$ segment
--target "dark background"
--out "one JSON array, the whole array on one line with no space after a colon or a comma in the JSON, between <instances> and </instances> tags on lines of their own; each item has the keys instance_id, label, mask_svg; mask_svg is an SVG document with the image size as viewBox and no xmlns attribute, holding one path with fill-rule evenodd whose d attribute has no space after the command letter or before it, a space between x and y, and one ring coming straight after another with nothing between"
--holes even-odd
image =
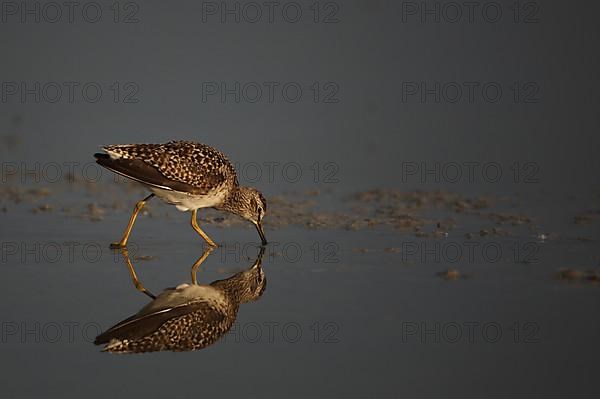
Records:
<instances>
[{"instance_id":1,"label":"dark background","mask_svg":"<svg viewBox=\"0 0 600 399\"><path fill-rule=\"evenodd\" d=\"M437 162L496 162L502 166L503 183L514 183L510 168L515 163L536 163L538 182L552 191L582 191L597 185L598 65L596 13L587 6L557 2L520 2L516 12L514 2L478 3L471 15L463 3L379 1L318 3L318 24L312 2L296 2L303 15L293 24L295 6L278 3L270 22L268 7L259 3L262 19L251 24L256 9L243 2L167 2L119 3L119 23L114 23L115 12L110 3L99 3L102 14L94 24L96 7L82 3L74 8L73 23L69 23L68 8L62 6L62 19L50 24L54 10L38 3L40 23L35 23L35 15L3 14L1 81L24 83L30 88L39 81L40 91L51 82L63 87L62 97L53 104L53 88L36 105L34 95L7 94L2 101L2 131L17 136L27 145L4 156L8 159L88 161L99 145L108 143L157 142L180 138L203 141L222 149L236 162L298 162L305 168L316 162L336 162L342 186L352 188L379 185L396 186L403 162L427 162L430 168ZM239 82L239 103L233 95L206 94L206 84L232 89ZM286 82L301 86L302 94L295 103L293 87L287 100L281 91ZM86 83L98 84L103 93L95 104L93 87L86 98L81 92ZM64 82L77 82L72 105ZM413 188L422 185L419 177L409 177L403 181ZM277 84L271 104L265 82ZM235 14L220 15L224 8L234 9L239 8L239 24ZM425 88L433 88L440 84L436 94L420 97ZM255 103L254 83L260 86L263 93ZM319 83L320 99L314 100L314 83ZM415 95L406 90L416 85L420 88ZM503 90L495 103L495 86ZM475 85L471 101L467 84ZM426 6L437 14L423 14ZM462 16L452 23L457 9ZM115 81L120 91L115 102ZM456 85L464 91L456 95Z\"/></svg>"},{"instance_id":2,"label":"dark background","mask_svg":"<svg viewBox=\"0 0 600 399\"><path fill-rule=\"evenodd\" d=\"M272 20L264 2L140 1L77 3L71 22L67 6L57 3L63 16L54 23L56 7L43 2L2 2L0 26L0 154L3 186L8 169L16 170L23 186L40 183L27 170L50 173L55 164L64 178L71 164L75 175L105 173L93 166L92 154L104 144L193 140L213 145L226 153L238 168L241 182L256 186L269 196L316 189L332 193L318 205L336 209L340 198L358 190L387 187L408 191L442 189L466 195L517 196L525 210L542 218L541 227L522 233L518 240L526 240L547 229L559 237L543 248L537 267L511 263L462 265L477 277L451 285L434 276L441 266L435 261L407 267L380 253L357 254L352 248L398 246L408 237L383 231L311 231L297 226L270 232L275 241L299 241L306 250L312 242L337 242L342 250L336 266L273 260L264 268L270 285L260 302L242 309L238 322L300 322L305 338L297 345L278 339L274 343L222 342L200 352L119 357L104 354L77 333L74 345L65 338L64 322L97 323L104 329L139 309L146 300L132 288L123 265L107 252L99 262L49 262L2 258L2 326L58 322L64 334L57 344L31 335L2 336L0 380L8 397L50 395L104 397L108 395L298 397L343 396L562 397L570 395L595 397L597 387L598 287L586 285L579 289L555 281L551 276L560 267L598 268L598 225L583 233L570 231L575 213L598 208L599 90L598 5L581 2L477 2L472 15L462 2L312 1L276 2ZM159 255L159 263L143 263L143 275L155 290L183 281L200 251L182 216L175 221L146 220L135 230L143 252ZM116 237L127 217L125 210L93 225L55 215L39 217L10 207L0 226L3 242L33 243L79 239L105 244ZM479 340L455 344L400 339L404 322L498 322L506 336L497 346ZM332 323L340 329L334 343L313 342L309 325ZM510 326L531 322L539 328L534 344L511 339ZM235 272L253 263L242 257L231 269L221 256L213 256L207 279L223 278L219 266ZM247 240L250 232L233 228L217 231L221 239ZM575 235L592 235L591 244L573 243ZM121 196L129 208L139 194ZM239 13L222 15L224 6ZM258 8L263 17L252 22ZM21 15L23 6L35 11ZM468 165L476 172L468 179ZM270 100L268 86L276 87Z\"/></svg>"}]
</instances>

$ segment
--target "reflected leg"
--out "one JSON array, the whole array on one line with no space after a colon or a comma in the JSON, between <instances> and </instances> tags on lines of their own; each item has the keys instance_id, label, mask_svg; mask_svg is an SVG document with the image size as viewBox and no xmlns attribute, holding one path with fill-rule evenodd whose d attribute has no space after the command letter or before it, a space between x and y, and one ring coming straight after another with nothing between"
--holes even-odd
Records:
<instances>
[{"instance_id":1,"label":"reflected leg","mask_svg":"<svg viewBox=\"0 0 600 399\"><path fill-rule=\"evenodd\" d=\"M197 285L197 270L199 267L205 260L208 256L214 249L213 247L208 247L204 252L200 258L195 262L191 269L191 278L192 284Z\"/></svg>"},{"instance_id":2,"label":"reflected leg","mask_svg":"<svg viewBox=\"0 0 600 399\"><path fill-rule=\"evenodd\" d=\"M137 290L145 294L151 298L154 299L157 297L144 287L139 280L135 271L127 250L127 249L123 248L125 249L121 249L121 253L125 259L130 275L132 279L133 283Z\"/></svg>"}]
</instances>

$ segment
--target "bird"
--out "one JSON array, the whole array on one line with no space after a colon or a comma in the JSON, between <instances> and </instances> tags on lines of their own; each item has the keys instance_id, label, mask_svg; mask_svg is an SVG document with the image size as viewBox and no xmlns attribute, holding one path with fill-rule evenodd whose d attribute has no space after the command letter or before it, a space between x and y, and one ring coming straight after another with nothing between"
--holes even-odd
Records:
<instances>
[{"instance_id":1,"label":"bird","mask_svg":"<svg viewBox=\"0 0 600 399\"><path fill-rule=\"evenodd\" d=\"M249 221L255 226L263 245L268 244L261 224L267 210L267 202L261 192L254 188L239 185L235 168L223 153L209 145L190 141L171 141L161 144L136 144L108 145L101 147L104 152L94 154L97 163L108 170L138 182L150 190L151 194L136 203L128 224L120 241L110 244L112 248L126 248L128 239L138 214L145 204L155 196L169 204L175 205L179 211L191 211L191 226L211 247L218 246L200 227L197 221L197 210L203 208L211 208L232 213Z\"/></svg>"},{"instance_id":2,"label":"bird","mask_svg":"<svg viewBox=\"0 0 600 399\"><path fill-rule=\"evenodd\" d=\"M208 285L201 285L192 280L192 284L184 283L174 288L168 288L156 297L150 293L138 282L128 256L126 256L136 288L154 299L134 315L122 321L96 337L94 344L104 346L103 351L111 353L139 353L159 351L188 351L202 349L216 342L230 330L236 319L240 304L260 299L266 288L266 276L261 266L263 249L251 267L226 279L215 281ZM192 268L193 274L195 269L206 257L206 252Z\"/></svg>"}]
</instances>

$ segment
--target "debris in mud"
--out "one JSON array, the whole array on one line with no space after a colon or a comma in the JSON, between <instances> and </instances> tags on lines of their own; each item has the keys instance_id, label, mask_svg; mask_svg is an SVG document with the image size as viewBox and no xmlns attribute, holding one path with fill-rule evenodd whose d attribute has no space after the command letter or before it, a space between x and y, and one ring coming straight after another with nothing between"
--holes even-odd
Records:
<instances>
[{"instance_id":1,"label":"debris in mud","mask_svg":"<svg viewBox=\"0 0 600 399\"><path fill-rule=\"evenodd\" d=\"M600 283L600 271L590 270L584 271L573 269L566 268L562 269L559 269L555 276L559 279L570 282L583 282Z\"/></svg>"},{"instance_id":2,"label":"debris in mud","mask_svg":"<svg viewBox=\"0 0 600 399\"><path fill-rule=\"evenodd\" d=\"M357 253L366 253L370 252L369 249L365 248L354 248L353 247L352 252Z\"/></svg>"},{"instance_id":3,"label":"debris in mud","mask_svg":"<svg viewBox=\"0 0 600 399\"><path fill-rule=\"evenodd\" d=\"M585 277L588 281L596 283L600 283L600 272L596 271L597 272L589 271L588 272Z\"/></svg>"},{"instance_id":4,"label":"debris in mud","mask_svg":"<svg viewBox=\"0 0 600 399\"><path fill-rule=\"evenodd\" d=\"M31 212L35 214L39 213L40 212L49 212L53 211L54 208L49 204L43 204L39 206L31 209Z\"/></svg>"},{"instance_id":5,"label":"debris in mud","mask_svg":"<svg viewBox=\"0 0 600 399\"><path fill-rule=\"evenodd\" d=\"M505 231L499 228L494 227L490 229L484 229L480 230L479 234L481 237L488 236L508 236L509 234Z\"/></svg>"},{"instance_id":6,"label":"debris in mud","mask_svg":"<svg viewBox=\"0 0 600 399\"><path fill-rule=\"evenodd\" d=\"M88 210L79 216L83 218L94 222L102 221L105 211L104 209L93 203L89 203L86 208Z\"/></svg>"},{"instance_id":7,"label":"debris in mud","mask_svg":"<svg viewBox=\"0 0 600 399\"><path fill-rule=\"evenodd\" d=\"M453 206L454 212L460 213L464 212L468 210L474 210L486 208L490 208L493 205L491 200L488 198L482 197L480 198L472 199L466 198L468 199L461 199L454 202Z\"/></svg>"},{"instance_id":8,"label":"debris in mud","mask_svg":"<svg viewBox=\"0 0 600 399\"><path fill-rule=\"evenodd\" d=\"M584 275L585 274L581 271L572 269L560 269L557 273L556 275L558 279L565 280L574 280L581 279Z\"/></svg>"},{"instance_id":9,"label":"debris in mud","mask_svg":"<svg viewBox=\"0 0 600 399\"><path fill-rule=\"evenodd\" d=\"M77 176L72 172L70 171L65 173L65 180L69 183L74 183L78 180L78 176Z\"/></svg>"},{"instance_id":10,"label":"debris in mud","mask_svg":"<svg viewBox=\"0 0 600 399\"><path fill-rule=\"evenodd\" d=\"M588 223L592 221L592 218L588 215L578 215L574 217L574 223L577 224L584 224Z\"/></svg>"},{"instance_id":11,"label":"debris in mud","mask_svg":"<svg viewBox=\"0 0 600 399\"><path fill-rule=\"evenodd\" d=\"M458 280L460 278L464 278L465 276L461 274L458 270L454 269L450 269L437 273L438 276L447 280L450 281Z\"/></svg>"},{"instance_id":12,"label":"debris in mud","mask_svg":"<svg viewBox=\"0 0 600 399\"><path fill-rule=\"evenodd\" d=\"M410 235L431 239L460 238L462 234L467 241L481 237L504 237L517 234L507 226L529 225L530 234L534 234L541 242L555 238L553 234L543 233L530 216L512 212L510 208L492 209L498 205L508 205L515 199L483 195L468 196L446 191L405 191L398 189L376 189L356 192L346 197L344 202L336 204L323 200L324 194L330 195L331 190L315 188L268 197L268 216L264 221L265 227L270 230L295 226L316 230L331 230L362 231L375 228L397 230L401 236ZM110 181L100 180L96 181L68 175L65 180L68 193L75 191L75 202L60 204L61 215L65 217L76 215L85 220L95 222L103 220L107 212L118 210L129 213L137 197L144 189L137 183L118 177ZM61 188L52 185L52 191L45 187L24 188L19 186L0 185L0 197L2 205L23 202L29 204L25 209L37 213L53 211L52 206L43 202L50 201L56 204L58 200L44 199ZM252 229L253 227L239 217L207 208L200 213L200 223L222 228L233 227ZM169 218L177 213L172 206L160 208L157 201L142 210L141 215ZM585 224L600 218L600 210L590 210L574 216L575 224ZM96 201L81 212L81 201L77 195L83 197L85 201ZM456 225L469 226L470 233L462 231L456 235ZM474 226L464 219L469 217L480 218ZM586 236L576 238L583 242L591 242ZM383 249L384 253L399 252L393 249ZM0 214L9 212L4 205L0 210Z\"/></svg>"},{"instance_id":13,"label":"debris in mud","mask_svg":"<svg viewBox=\"0 0 600 399\"><path fill-rule=\"evenodd\" d=\"M134 257L134 260L139 261L149 261L158 259L158 257L153 255L139 255Z\"/></svg>"},{"instance_id":14,"label":"debris in mud","mask_svg":"<svg viewBox=\"0 0 600 399\"><path fill-rule=\"evenodd\" d=\"M38 197L36 198L45 197L51 194L51 190L45 187L40 187L42 188L34 188L27 190L27 194L31 195L33 197Z\"/></svg>"},{"instance_id":15,"label":"debris in mud","mask_svg":"<svg viewBox=\"0 0 600 399\"><path fill-rule=\"evenodd\" d=\"M486 217L492 220L499 224L510 224L514 226L519 225L532 223L532 219L527 216L519 214L501 213L489 213Z\"/></svg>"},{"instance_id":16,"label":"debris in mud","mask_svg":"<svg viewBox=\"0 0 600 399\"><path fill-rule=\"evenodd\" d=\"M421 238L436 238L438 239L443 238L447 238L449 233L442 230L435 230L431 232L427 232L417 229L415 233L415 236Z\"/></svg>"},{"instance_id":17,"label":"debris in mud","mask_svg":"<svg viewBox=\"0 0 600 399\"><path fill-rule=\"evenodd\" d=\"M396 247L386 247L388 248L384 248L384 252L389 253L397 253L401 252L401 249Z\"/></svg>"},{"instance_id":18,"label":"debris in mud","mask_svg":"<svg viewBox=\"0 0 600 399\"><path fill-rule=\"evenodd\" d=\"M364 204L372 204L381 207L393 207L404 210L413 210L429 208L436 209L451 209L459 212L465 210L480 209L490 207L492 204L490 199L484 197L472 199L463 197L457 194L443 191L404 191L393 189L375 189L355 193L348 199Z\"/></svg>"},{"instance_id":19,"label":"debris in mud","mask_svg":"<svg viewBox=\"0 0 600 399\"><path fill-rule=\"evenodd\" d=\"M546 233L539 233L535 235L535 238L540 241L543 242L550 239L551 237L551 235Z\"/></svg>"},{"instance_id":20,"label":"debris in mud","mask_svg":"<svg viewBox=\"0 0 600 399\"><path fill-rule=\"evenodd\" d=\"M595 210L593 211L589 211L575 216L574 219L574 223L577 224L588 224L594 222L592 221L600 220L600 210Z\"/></svg>"},{"instance_id":21,"label":"debris in mud","mask_svg":"<svg viewBox=\"0 0 600 399\"><path fill-rule=\"evenodd\" d=\"M415 216L408 214L402 214L400 215L391 215L389 221L389 222L394 228L399 229L417 228L425 225L426 221Z\"/></svg>"},{"instance_id":22,"label":"debris in mud","mask_svg":"<svg viewBox=\"0 0 600 399\"><path fill-rule=\"evenodd\" d=\"M0 148L3 147L10 151L18 147L21 141L19 136L15 134L5 134L0 136ZM19 115L15 115L12 119L14 126L20 126L22 123L22 117Z\"/></svg>"},{"instance_id":23,"label":"debris in mud","mask_svg":"<svg viewBox=\"0 0 600 399\"><path fill-rule=\"evenodd\" d=\"M557 240L560 236L556 233L536 233L532 236L540 243L544 243L551 240Z\"/></svg>"},{"instance_id":24,"label":"debris in mud","mask_svg":"<svg viewBox=\"0 0 600 399\"><path fill-rule=\"evenodd\" d=\"M16 204L23 202L31 203L45 197L49 196L51 193L50 189L44 187L38 188L25 189L19 186L12 186L0 186L0 198L5 198L10 201Z\"/></svg>"},{"instance_id":25,"label":"debris in mud","mask_svg":"<svg viewBox=\"0 0 600 399\"><path fill-rule=\"evenodd\" d=\"M415 237L440 238L447 238L449 235L449 231L453 229L455 225L454 224L454 219L448 219L441 222L437 222L437 223L433 231L429 231L429 232L421 230L420 226L415 228Z\"/></svg>"}]
</instances>

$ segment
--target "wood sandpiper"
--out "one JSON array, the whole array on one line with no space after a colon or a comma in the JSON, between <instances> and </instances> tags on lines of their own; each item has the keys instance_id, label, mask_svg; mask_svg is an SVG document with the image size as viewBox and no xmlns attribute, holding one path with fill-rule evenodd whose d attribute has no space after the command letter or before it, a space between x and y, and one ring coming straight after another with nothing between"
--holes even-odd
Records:
<instances>
[{"instance_id":1,"label":"wood sandpiper","mask_svg":"<svg viewBox=\"0 0 600 399\"><path fill-rule=\"evenodd\" d=\"M192 211L191 224L195 231L212 247L218 246L199 226L197 220L197 209L210 207L238 215L254 224L260 236L263 245L268 244L261 224L267 209L266 200L259 191L251 187L241 187L238 183L235 169L223 153L205 144L186 141L173 141L163 144L139 144L109 145L101 148L106 152L94 154L98 164L116 173L141 183L153 193L137 203L122 237L118 243L110 244L114 248L125 248L126 244L138 214L148 200L155 196L183 211Z\"/></svg>"},{"instance_id":2,"label":"wood sandpiper","mask_svg":"<svg viewBox=\"0 0 600 399\"><path fill-rule=\"evenodd\" d=\"M217 341L229 331L235 322L240 304L256 300L261 297L266 287L266 278L261 266L261 261L264 250L263 246L257 259L250 268L224 280L217 280L208 285L198 285L195 276L198 266L205 260L211 249L207 250L192 268L192 284L183 284L166 290L156 297L143 287L138 280L127 252L123 252L136 288L154 299L134 315L122 321L98 336L93 343L97 345L105 344L103 351L114 353L137 353L159 351L187 351L201 349Z\"/></svg>"}]
</instances>

